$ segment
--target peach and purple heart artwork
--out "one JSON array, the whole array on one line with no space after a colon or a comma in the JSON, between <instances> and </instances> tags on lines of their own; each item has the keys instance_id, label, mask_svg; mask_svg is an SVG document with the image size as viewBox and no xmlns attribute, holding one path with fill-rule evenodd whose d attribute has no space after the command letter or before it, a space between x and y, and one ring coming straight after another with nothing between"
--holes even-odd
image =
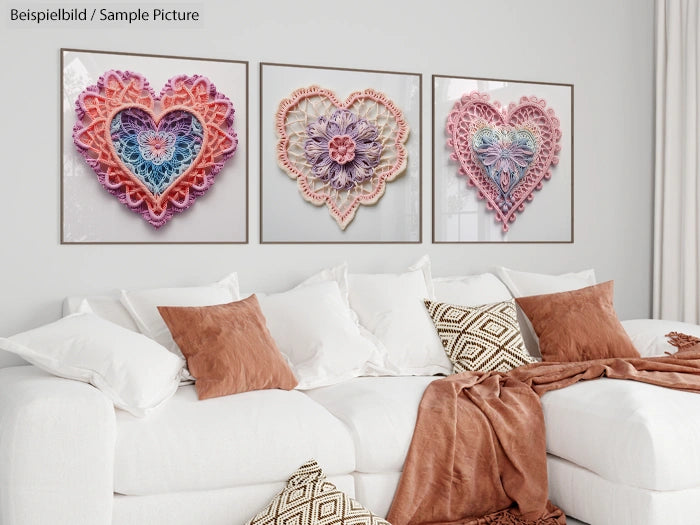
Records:
<instances>
[{"instance_id":1,"label":"peach and purple heart artwork","mask_svg":"<svg viewBox=\"0 0 700 525\"><path fill-rule=\"evenodd\" d=\"M409 131L409 126L400 108L384 94L372 89L353 92L343 101L332 91L316 85L296 90L280 102L276 116L277 146L277 158L280 168L295 181L304 200L318 206L325 204L342 231L352 222L360 205L372 205L377 203L385 193L387 186L406 170L407 152L405 145Z\"/></svg>"}]
</instances>

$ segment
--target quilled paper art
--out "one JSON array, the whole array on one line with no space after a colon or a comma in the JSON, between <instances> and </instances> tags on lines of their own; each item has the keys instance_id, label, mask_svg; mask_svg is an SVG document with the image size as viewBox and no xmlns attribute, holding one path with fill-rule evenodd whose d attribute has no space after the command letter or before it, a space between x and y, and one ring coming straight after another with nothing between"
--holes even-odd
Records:
<instances>
[{"instance_id":1,"label":"quilled paper art","mask_svg":"<svg viewBox=\"0 0 700 525\"><path fill-rule=\"evenodd\" d=\"M211 187L217 175L236 150L238 139L233 129L234 107L230 100L216 89L209 79L203 76L178 75L168 80L157 97L145 77L137 73L110 70L80 94L76 102L77 121L73 130L74 143L105 189L131 210L140 215L155 228L160 228L178 212L184 211Z\"/></svg>"},{"instance_id":2,"label":"quilled paper art","mask_svg":"<svg viewBox=\"0 0 700 525\"><path fill-rule=\"evenodd\" d=\"M406 169L407 155L405 145L409 129L402 112L386 95L371 89L351 93L345 101L340 101L333 91L316 86L295 90L290 97L281 101L276 115L277 155L279 166L295 181L304 200L318 206L325 203L340 228L344 230L353 219L359 206L376 204L384 193L388 182L395 180Z\"/></svg>"},{"instance_id":3,"label":"quilled paper art","mask_svg":"<svg viewBox=\"0 0 700 525\"><path fill-rule=\"evenodd\" d=\"M459 173L466 176L468 185L476 188L478 198L486 201L487 208L494 211L496 221L502 223L503 232L508 232L510 223L516 220L516 212L523 212L527 203L533 200L535 190L542 189L543 183L551 178L551 168L558 163L559 141L561 137L560 122L551 108L547 108L545 101L536 97L522 97L518 103L511 103L504 109L498 101L489 102L489 94L473 92L464 95L456 102L447 119L448 146L451 151L450 158L460 163Z\"/></svg>"}]
</instances>

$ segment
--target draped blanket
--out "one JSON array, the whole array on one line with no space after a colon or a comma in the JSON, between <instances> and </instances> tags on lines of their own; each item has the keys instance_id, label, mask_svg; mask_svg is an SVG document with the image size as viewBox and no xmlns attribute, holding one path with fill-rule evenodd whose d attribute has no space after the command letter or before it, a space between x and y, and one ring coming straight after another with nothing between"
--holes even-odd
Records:
<instances>
[{"instance_id":1,"label":"draped blanket","mask_svg":"<svg viewBox=\"0 0 700 525\"><path fill-rule=\"evenodd\" d=\"M402 475L387 520L394 525L444 524L487 525L564 525L566 520L563 512L548 501L546 450L544 420L539 397L546 392L566 387L580 381L604 377L638 381L680 390L700 392L700 345L682 345L680 339L671 342L682 349L674 355L651 358L619 358L569 363L537 363L517 368L507 373L489 372L467 372L430 383L420 403L416 425Z\"/></svg>"}]
</instances>

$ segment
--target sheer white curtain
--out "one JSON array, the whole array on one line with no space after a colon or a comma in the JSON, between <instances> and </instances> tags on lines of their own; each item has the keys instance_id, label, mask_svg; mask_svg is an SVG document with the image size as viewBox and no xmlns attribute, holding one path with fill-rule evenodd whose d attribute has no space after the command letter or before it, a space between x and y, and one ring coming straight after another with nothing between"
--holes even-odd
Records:
<instances>
[{"instance_id":1,"label":"sheer white curtain","mask_svg":"<svg viewBox=\"0 0 700 525\"><path fill-rule=\"evenodd\" d=\"M653 309L653 317L700 323L700 86L699 82L700 70L700 0L656 0L656 138Z\"/></svg>"}]
</instances>

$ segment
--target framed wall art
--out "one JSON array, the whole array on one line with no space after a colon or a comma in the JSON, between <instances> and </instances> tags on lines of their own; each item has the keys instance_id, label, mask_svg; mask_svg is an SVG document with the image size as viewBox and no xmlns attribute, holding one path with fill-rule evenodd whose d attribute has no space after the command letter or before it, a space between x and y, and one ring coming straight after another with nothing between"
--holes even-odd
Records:
<instances>
[{"instance_id":1,"label":"framed wall art","mask_svg":"<svg viewBox=\"0 0 700 525\"><path fill-rule=\"evenodd\" d=\"M421 241L421 74L263 63L260 67L260 87L261 243L417 243Z\"/></svg>"},{"instance_id":2,"label":"framed wall art","mask_svg":"<svg viewBox=\"0 0 700 525\"><path fill-rule=\"evenodd\" d=\"M573 243L573 203L573 84L564 84L433 75L433 243L504 242Z\"/></svg>"},{"instance_id":3,"label":"framed wall art","mask_svg":"<svg viewBox=\"0 0 700 525\"><path fill-rule=\"evenodd\" d=\"M103 243L246 243L248 234L247 216L248 168L248 62L70 49L61 49L61 244Z\"/></svg>"}]
</instances>

